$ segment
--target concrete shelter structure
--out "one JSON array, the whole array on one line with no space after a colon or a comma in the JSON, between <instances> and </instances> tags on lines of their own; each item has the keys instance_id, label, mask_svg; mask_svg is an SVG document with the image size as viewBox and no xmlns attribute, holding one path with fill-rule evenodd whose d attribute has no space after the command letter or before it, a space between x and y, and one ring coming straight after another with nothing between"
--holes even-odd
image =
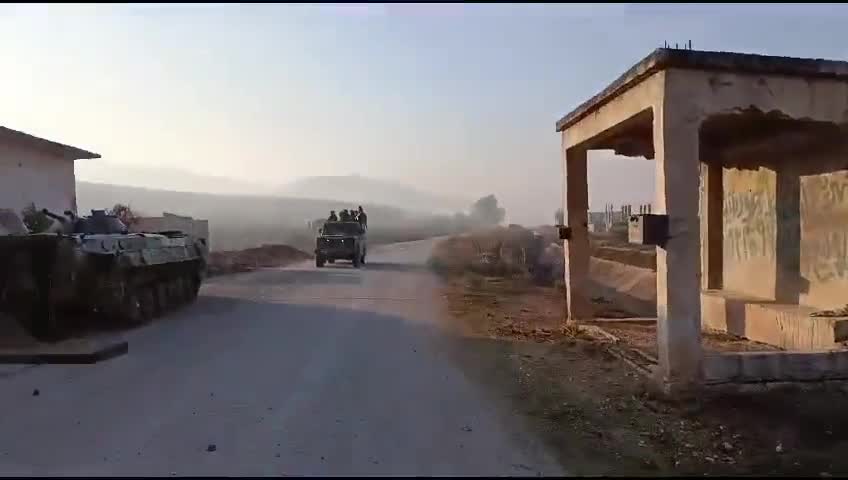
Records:
<instances>
[{"instance_id":1,"label":"concrete shelter structure","mask_svg":"<svg viewBox=\"0 0 848 480\"><path fill-rule=\"evenodd\" d=\"M101 158L98 154L41 138L0 126L0 208L6 208L18 213L33 202L37 208L47 208L60 214L66 210L77 211L74 166L75 160Z\"/></svg>"},{"instance_id":2,"label":"concrete shelter structure","mask_svg":"<svg viewBox=\"0 0 848 480\"><path fill-rule=\"evenodd\" d=\"M568 316L576 320L594 315L586 291L590 251L587 224L587 151L598 149L653 160L656 172L656 189L653 213L667 216L667 238L657 249L657 319L659 378L669 388L704 382L780 380L844 377L848 372L848 357L838 343L848 339L848 319L838 312L817 316L823 310L841 308L848 300L848 62L691 50L657 49L599 93L556 122L556 131L561 133L566 189L564 210L571 234L565 245ZM716 328L806 354L704 355L701 345L701 328ZM830 349L825 360L808 351Z\"/></svg>"}]
</instances>

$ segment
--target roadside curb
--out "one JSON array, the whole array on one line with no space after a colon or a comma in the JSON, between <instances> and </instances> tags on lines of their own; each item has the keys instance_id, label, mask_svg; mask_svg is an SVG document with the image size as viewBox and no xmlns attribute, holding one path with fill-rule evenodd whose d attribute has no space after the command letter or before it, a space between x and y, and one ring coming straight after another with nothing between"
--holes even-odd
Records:
<instances>
[{"instance_id":1,"label":"roadside curb","mask_svg":"<svg viewBox=\"0 0 848 480\"><path fill-rule=\"evenodd\" d=\"M93 364L114 358L128 353L128 341L119 341L111 343L92 351L62 352L57 352L43 351L39 352L13 351L4 351L0 349L0 364L35 364L39 365L44 364ZM50 347L46 347L41 350L49 350Z\"/></svg>"}]
</instances>

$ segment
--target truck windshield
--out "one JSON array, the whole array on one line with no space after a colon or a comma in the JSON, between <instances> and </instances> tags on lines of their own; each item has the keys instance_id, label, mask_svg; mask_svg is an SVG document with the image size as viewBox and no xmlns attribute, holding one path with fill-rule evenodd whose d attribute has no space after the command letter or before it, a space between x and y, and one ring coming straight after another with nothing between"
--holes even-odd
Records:
<instances>
[{"instance_id":1,"label":"truck windshield","mask_svg":"<svg viewBox=\"0 0 848 480\"><path fill-rule=\"evenodd\" d=\"M361 228L358 222L327 222L324 226L323 233L326 235L359 235L361 232Z\"/></svg>"}]
</instances>

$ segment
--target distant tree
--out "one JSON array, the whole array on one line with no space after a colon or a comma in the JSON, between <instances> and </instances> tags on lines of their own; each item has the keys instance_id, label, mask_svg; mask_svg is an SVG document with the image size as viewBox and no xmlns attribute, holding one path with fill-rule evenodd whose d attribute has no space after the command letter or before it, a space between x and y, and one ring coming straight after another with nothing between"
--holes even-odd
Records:
<instances>
[{"instance_id":1,"label":"distant tree","mask_svg":"<svg viewBox=\"0 0 848 480\"><path fill-rule=\"evenodd\" d=\"M457 232L461 232L467 230L470 224L469 220L468 215L462 212L458 212L453 215L452 220L453 230Z\"/></svg>"},{"instance_id":2,"label":"distant tree","mask_svg":"<svg viewBox=\"0 0 848 480\"><path fill-rule=\"evenodd\" d=\"M496 225L500 224L504 221L506 212L504 208L499 207L497 199L494 195L489 195L479 199L472 205L470 215L471 219L477 224L486 225Z\"/></svg>"},{"instance_id":3,"label":"distant tree","mask_svg":"<svg viewBox=\"0 0 848 480\"><path fill-rule=\"evenodd\" d=\"M138 214L128 205L117 203L112 208L108 213L117 217L121 220L122 223L128 227L132 225L137 222L141 215Z\"/></svg>"},{"instance_id":4,"label":"distant tree","mask_svg":"<svg viewBox=\"0 0 848 480\"><path fill-rule=\"evenodd\" d=\"M555 212L554 217L555 221L555 225L564 225L564 212L563 208L558 208Z\"/></svg>"},{"instance_id":5,"label":"distant tree","mask_svg":"<svg viewBox=\"0 0 848 480\"><path fill-rule=\"evenodd\" d=\"M22 220L31 233L40 233L46 231L54 221L44 214L42 210L37 209L34 203L32 203L24 208L21 213Z\"/></svg>"}]
</instances>

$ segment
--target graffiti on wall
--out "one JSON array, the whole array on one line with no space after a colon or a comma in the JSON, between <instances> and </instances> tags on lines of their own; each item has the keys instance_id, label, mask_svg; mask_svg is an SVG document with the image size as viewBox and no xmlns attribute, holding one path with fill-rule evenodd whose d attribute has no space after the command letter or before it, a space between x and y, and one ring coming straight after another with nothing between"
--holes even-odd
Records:
<instances>
[{"instance_id":1,"label":"graffiti on wall","mask_svg":"<svg viewBox=\"0 0 848 480\"><path fill-rule=\"evenodd\" d=\"M801 191L801 202L803 241L801 248L801 269L803 275L813 281L826 282L848 280L848 172L833 173L807 177L803 179Z\"/></svg>"},{"instance_id":2,"label":"graffiti on wall","mask_svg":"<svg viewBox=\"0 0 848 480\"><path fill-rule=\"evenodd\" d=\"M844 231L832 231L817 235L815 238L805 239L802 250L803 254L801 260L802 274L806 277L819 282L828 282L836 280L848 280L848 232Z\"/></svg>"},{"instance_id":3,"label":"graffiti on wall","mask_svg":"<svg viewBox=\"0 0 848 480\"><path fill-rule=\"evenodd\" d=\"M735 261L740 261L758 257L774 258L776 233L774 188L770 181L769 175L759 172L753 180L744 184L749 188L730 188L726 185L723 206L725 254Z\"/></svg>"},{"instance_id":4,"label":"graffiti on wall","mask_svg":"<svg viewBox=\"0 0 848 480\"><path fill-rule=\"evenodd\" d=\"M787 195L800 195L780 199L776 197L776 184L778 180L773 171L743 172L727 169L723 207L725 258L733 262L742 262L755 258L771 261L797 261L800 255L800 273L810 281L821 283L836 281L848 281L848 171L800 177L800 190L786 189ZM777 200L783 200L783 212Z\"/></svg>"},{"instance_id":5,"label":"graffiti on wall","mask_svg":"<svg viewBox=\"0 0 848 480\"><path fill-rule=\"evenodd\" d=\"M823 212L831 211L835 213L841 211L848 215L848 172L839 172L830 174L811 176L804 178L803 182L801 202L802 213Z\"/></svg>"}]
</instances>

